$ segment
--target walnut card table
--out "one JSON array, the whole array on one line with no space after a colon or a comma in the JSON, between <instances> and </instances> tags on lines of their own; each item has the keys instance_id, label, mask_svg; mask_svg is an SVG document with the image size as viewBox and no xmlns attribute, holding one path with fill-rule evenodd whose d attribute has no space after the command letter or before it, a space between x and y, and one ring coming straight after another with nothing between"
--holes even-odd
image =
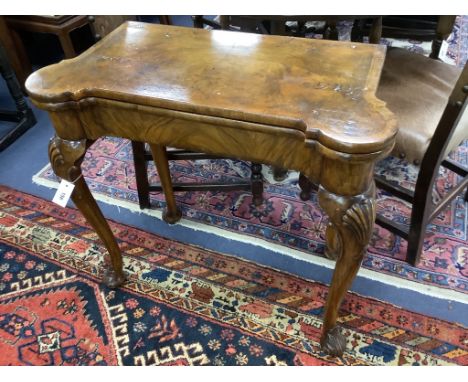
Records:
<instances>
[{"instance_id":1,"label":"walnut card table","mask_svg":"<svg viewBox=\"0 0 468 382\"><path fill-rule=\"evenodd\" d=\"M367 44L315 40L224 31L212 31L128 21L80 56L40 69L27 79L26 88L35 105L48 111L57 133L49 145L49 155L52 167L59 177L75 183L72 200L96 231L108 250L104 283L115 288L124 282L121 253L112 232L82 177L80 165L88 147L99 137L112 136L149 143L161 178L167 204L164 216L166 221L174 222L181 218L172 191L165 149L169 146L267 164L299 171L312 182L319 185L319 203L330 218L326 234L328 256L337 259L326 305L321 340L322 349L332 355L342 355L346 342L336 323L340 304L359 268L372 232L375 215L373 171L375 162L391 152L397 130L395 118L375 95L385 55L385 47Z\"/></svg>"}]
</instances>

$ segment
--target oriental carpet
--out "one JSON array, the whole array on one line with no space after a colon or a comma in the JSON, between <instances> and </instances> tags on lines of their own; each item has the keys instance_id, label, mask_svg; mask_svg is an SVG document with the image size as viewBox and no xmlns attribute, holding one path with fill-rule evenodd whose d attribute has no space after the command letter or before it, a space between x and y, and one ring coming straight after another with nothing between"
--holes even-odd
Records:
<instances>
[{"instance_id":1,"label":"oriental carpet","mask_svg":"<svg viewBox=\"0 0 468 382\"><path fill-rule=\"evenodd\" d=\"M326 286L225 255L167 239L114 222L110 224L124 255L124 267L129 279L122 288L111 290L99 283L105 252L95 233L76 209L59 207L47 201L0 185L0 365L442 365L468 365L468 329L462 326L408 311L376 300L348 293L342 307L339 320L347 341L347 349L343 357L333 358L321 353L318 343L322 323L321 316L327 292Z\"/></svg>"}]
</instances>

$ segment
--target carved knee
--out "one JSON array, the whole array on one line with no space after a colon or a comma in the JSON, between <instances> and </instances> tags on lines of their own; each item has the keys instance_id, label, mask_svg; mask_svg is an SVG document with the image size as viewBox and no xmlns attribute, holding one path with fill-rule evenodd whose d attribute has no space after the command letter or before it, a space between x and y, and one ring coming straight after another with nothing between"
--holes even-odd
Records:
<instances>
[{"instance_id":1,"label":"carved knee","mask_svg":"<svg viewBox=\"0 0 468 382\"><path fill-rule=\"evenodd\" d=\"M75 141L64 140L57 136L54 136L49 143L49 157L52 168L57 176L68 181L73 181L81 174L80 165L83 158L86 152L87 146L87 141L86 139Z\"/></svg>"},{"instance_id":2,"label":"carved knee","mask_svg":"<svg viewBox=\"0 0 468 382\"><path fill-rule=\"evenodd\" d=\"M375 189L373 182L367 192L360 195L347 197L345 196L339 196L329 192L320 186L319 195L319 203L328 215L330 220L326 235L327 247L326 253L327 257L336 260L347 253L352 254L353 257L362 258L372 233L375 217L375 201L374 197Z\"/></svg>"}]
</instances>

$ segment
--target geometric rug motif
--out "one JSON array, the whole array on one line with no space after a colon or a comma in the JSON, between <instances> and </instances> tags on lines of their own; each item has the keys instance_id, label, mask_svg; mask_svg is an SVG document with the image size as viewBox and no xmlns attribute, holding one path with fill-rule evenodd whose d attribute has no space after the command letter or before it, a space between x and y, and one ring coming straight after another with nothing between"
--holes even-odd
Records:
<instances>
[{"instance_id":1,"label":"geometric rug motif","mask_svg":"<svg viewBox=\"0 0 468 382\"><path fill-rule=\"evenodd\" d=\"M97 236L77 210L59 207L48 201L0 185L0 365L468 365L468 330L463 326L416 313L352 293L347 293L339 315L339 322L347 341L345 354L338 358L328 356L320 350L319 343L323 312L328 288L323 284L297 277L243 260L164 238L115 222L109 222L123 254L124 266L128 279L122 288L112 290L99 283L106 252Z\"/></svg>"},{"instance_id":2,"label":"geometric rug motif","mask_svg":"<svg viewBox=\"0 0 468 382\"><path fill-rule=\"evenodd\" d=\"M299 198L298 174L291 172L287 180L280 183L274 183L269 166L263 166L264 178L264 202L259 206L253 205L251 191L211 192L184 192L175 194L183 219L179 224L191 221L197 228L222 236L237 235L234 239L243 240L248 237L250 243L264 246L275 245L274 250L287 254L289 248L324 259L325 235L328 219L319 206L316 192L306 203ZM464 292L468 291L468 205L460 195L428 225L421 260L416 268L404 262L407 245L407 241L376 224L362 267L376 272L423 284ZM113 205L118 205L140 212L137 195L131 146L128 140L106 137L98 140L90 147L82 164L83 173L90 188L97 199ZM200 182L213 181L234 182L250 176L250 163L234 160L205 160L201 161L170 161L171 175L174 182ZM408 188L414 188L417 172L415 167L400 159L390 157L377 164L376 172L382 174L390 181ZM408 225L412 207L406 203L380 190L377 195L377 211L395 222ZM457 175L442 167L433 196L436 201L448 192L457 179ZM36 183L57 188L57 179L49 165L32 178ZM151 193L152 209L140 211L149 214L160 211L166 204L162 193ZM468 141L465 142L451 154L452 158L464 165L468 165ZM150 164L148 169L152 183L159 180L154 165Z\"/></svg>"}]
</instances>

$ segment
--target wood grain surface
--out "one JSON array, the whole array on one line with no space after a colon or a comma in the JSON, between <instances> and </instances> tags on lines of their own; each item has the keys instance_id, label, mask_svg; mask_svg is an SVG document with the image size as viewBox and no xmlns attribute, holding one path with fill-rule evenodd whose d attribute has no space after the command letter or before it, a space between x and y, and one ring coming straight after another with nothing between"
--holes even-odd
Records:
<instances>
[{"instance_id":1,"label":"wood grain surface","mask_svg":"<svg viewBox=\"0 0 468 382\"><path fill-rule=\"evenodd\" d=\"M79 57L39 70L28 79L26 86L30 95L40 103L54 103L81 100L90 97L96 97L243 121L256 122L295 129L304 133L307 138L317 140L329 148L349 153L366 153L380 151L392 141L396 128L382 102L374 97L385 55L385 47L358 43L327 41L224 31L214 31L132 22L127 22Z\"/></svg>"}]
</instances>

